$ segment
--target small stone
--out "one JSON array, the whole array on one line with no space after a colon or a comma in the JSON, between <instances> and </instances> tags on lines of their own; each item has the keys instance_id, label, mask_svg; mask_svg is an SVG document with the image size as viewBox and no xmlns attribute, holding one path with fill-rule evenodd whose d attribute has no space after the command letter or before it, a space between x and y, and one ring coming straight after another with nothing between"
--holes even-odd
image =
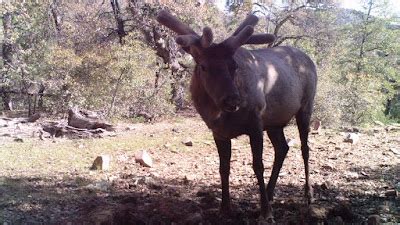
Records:
<instances>
[{"instance_id":1,"label":"small stone","mask_svg":"<svg viewBox=\"0 0 400 225\"><path fill-rule=\"evenodd\" d=\"M193 142L189 139L186 140L182 142L182 143L187 146L193 146Z\"/></svg>"},{"instance_id":2,"label":"small stone","mask_svg":"<svg viewBox=\"0 0 400 225\"><path fill-rule=\"evenodd\" d=\"M289 147L293 147L298 145L297 141L294 139L287 138L289 139L286 140Z\"/></svg>"},{"instance_id":3,"label":"small stone","mask_svg":"<svg viewBox=\"0 0 400 225\"><path fill-rule=\"evenodd\" d=\"M368 217L367 224L370 225L377 225L381 224L380 220L380 216L378 215L371 215Z\"/></svg>"},{"instance_id":4,"label":"small stone","mask_svg":"<svg viewBox=\"0 0 400 225\"><path fill-rule=\"evenodd\" d=\"M387 190L385 193L385 196L388 197L397 197L398 195L398 191L395 189L389 189L391 190Z\"/></svg>"},{"instance_id":5,"label":"small stone","mask_svg":"<svg viewBox=\"0 0 400 225\"><path fill-rule=\"evenodd\" d=\"M360 177L358 173L349 171L346 171L348 172L344 172L346 173L344 174L346 178L349 178L356 179Z\"/></svg>"},{"instance_id":6,"label":"small stone","mask_svg":"<svg viewBox=\"0 0 400 225\"><path fill-rule=\"evenodd\" d=\"M37 121L41 116L41 114L40 113L36 113L28 117L27 122L32 123Z\"/></svg>"},{"instance_id":7,"label":"small stone","mask_svg":"<svg viewBox=\"0 0 400 225\"><path fill-rule=\"evenodd\" d=\"M147 167L151 167L153 166L153 162L151 156L146 152L148 151L143 150L138 152L135 155L135 162L139 163L143 166Z\"/></svg>"},{"instance_id":8,"label":"small stone","mask_svg":"<svg viewBox=\"0 0 400 225\"><path fill-rule=\"evenodd\" d=\"M96 157L91 168L91 169L96 170L109 170L110 168L110 156L108 155L102 155L97 157Z\"/></svg>"},{"instance_id":9,"label":"small stone","mask_svg":"<svg viewBox=\"0 0 400 225\"><path fill-rule=\"evenodd\" d=\"M310 205L309 209L309 213L310 217L312 223L318 223L324 221L326 219L328 212L326 208L321 207L314 205Z\"/></svg>"},{"instance_id":10,"label":"small stone","mask_svg":"<svg viewBox=\"0 0 400 225\"><path fill-rule=\"evenodd\" d=\"M326 190L330 189L331 185L332 184L328 181L327 181L323 183L322 183L320 187L321 187L322 190Z\"/></svg>"},{"instance_id":11,"label":"small stone","mask_svg":"<svg viewBox=\"0 0 400 225\"><path fill-rule=\"evenodd\" d=\"M354 133L348 133L345 138L344 141L345 142L347 142L352 144L356 144L359 140L360 139L358 134Z\"/></svg>"},{"instance_id":12,"label":"small stone","mask_svg":"<svg viewBox=\"0 0 400 225\"><path fill-rule=\"evenodd\" d=\"M14 138L14 142L23 143L24 142L22 138L16 137L18 138Z\"/></svg>"},{"instance_id":13,"label":"small stone","mask_svg":"<svg viewBox=\"0 0 400 225\"><path fill-rule=\"evenodd\" d=\"M320 120L316 120L312 123L311 127L312 126L311 134L319 134L319 133L321 129L321 122Z\"/></svg>"},{"instance_id":14,"label":"small stone","mask_svg":"<svg viewBox=\"0 0 400 225\"><path fill-rule=\"evenodd\" d=\"M166 143L165 145L164 143L164 148L170 148L172 145L170 143Z\"/></svg>"},{"instance_id":15,"label":"small stone","mask_svg":"<svg viewBox=\"0 0 400 225\"><path fill-rule=\"evenodd\" d=\"M85 186L85 188L91 191L107 191L110 187L111 185L106 181L102 180L102 181L97 182L93 184L88 184L90 185Z\"/></svg>"},{"instance_id":16,"label":"small stone","mask_svg":"<svg viewBox=\"0 0 400 225\"><path fill-rule=\"evenodd\" d=\"M395 155L400 156L400 149L394 148L390 148L389 151L393 152Z\"/></svg>"}]
</instances>

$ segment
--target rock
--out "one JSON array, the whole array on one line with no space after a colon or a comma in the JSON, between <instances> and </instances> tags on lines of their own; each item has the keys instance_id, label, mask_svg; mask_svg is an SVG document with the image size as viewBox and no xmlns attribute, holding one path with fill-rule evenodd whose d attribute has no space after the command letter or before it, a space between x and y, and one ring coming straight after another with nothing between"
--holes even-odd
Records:
<instances>
[{"instance_id":1,"label":"rock","mask_svg":"<svg viewBox=\"0 0 400 225\"><path fill-rule=\"evenodd\" d=\"M321 126L321 122L320 120L316 120L312 123L311 127L312 125L312 129L311 133L314 134L318 134L320 132Z\"/></svg>"},{"instance_id":2,"label":"rock","mask_svg":"<svg viewBox=\"0 0 400 225\"><path fill-rule=\"evenodd\" d=\"M395 186L395 187L399 192L400 190L400 182L397 182Z\"/></svg>"},{"instance_id":3,"label":"rock","mask_svg":"<svg viewBox=\"0 0 400 225\"><path fill-rule=\"evenodd\" d=\"M147 167L151 167L153 166L153 162L151 156L146 152L148 151L143 150L138 152L135 155L135 162L139 163L143 166Z\"/></svg>"},{"instance_id":4,"label":"rock","mask_svg":"<svg viewBox=\"0 0 400 225\"><path fill-rule=\"evenodd\" d=\"M355 133L347 133L346 138L345 136L344 142L353 143L351 144L356 144L359 140L359 135Z\"/></svg>"},{"instance_id":5,"label":"rock","mask_svg":"<svg viewBox=\"0 0 400 225\"><path fill-rule=\"evenodd\" d=\"M16 138L14 138L14 142L24 143L22 142L24 142L22 138L18 137Z\"/></svg>"},{"instance_id":6,"label":"rock","mask_svg":"<svg viewBox=\"0 0 400 225\"><path fill-rule=\"evenodd\" d=\"M320 186L322 190L327 190L331 188L331 183L328 181L324 182L320 185Z\"/></svg>"},{"instance_id":7,"label":"rock","mask_svg":"<svg viewBox=\"0 0 400 225\"><path fill-rule=\"evenodd\" d=\"M396 148L390 148L389 151L393 152L395 155L400 156L400 149Z\"/></svg>"},{"instance_id":8,"label":"rock","mask_svg":"<svg viewBox=\"0 0 400 225\"><path fill-rule=\"evenodd\" d=\"M27 122L32 123L37 121L41 116L41 114L40 113L36 113L28 117Z\"/></svg>"},{"instance_id":9,"label":"rock","mask_svg":"<svg viewBox=\"0 0 400 225\"><path fill-rule=\"evenodd\" d=\"M91 191L107 191L110 187L111 186L107 181L103 180L98 182L97 182L93 184L88 184L90 185L85 186L85 188Z\"/></svg>"},{"instance_id":10,"label":"rock","mask_svg":"<svg viewBox=\"0 0 400 225\"><path fill-rule=\"evenodd\" d=\"M367 224L370 225L377 225L381 224L380 220L380 216L378 215L371 215L368 217Z\"/></svg>"},{"instance_id":11,"label":"rock","mask_svg":"<svg viewBox=\"0 0 400 225\"><path fill-rule=\"evenodd\" d=\"M374 125L375 124L379 126L385 126L383 125L385 124L380 121L374 121Z\"/></svg>"},{"instance_id":12,"label":"rock","mask_svg":"<svg viewBox=\"0 0 400 225\"><path fill-rule=\"evenodd\" d=\"M286 140L289 147L299 146L298 145L298 144L296 140L294 139L289 138Z\"/></svg>"},{"instance_id":13,"label":"rock","mask_svg":"<svg viewBox=\"0 0 400 225\"><path fill-rule=\"evenodd\" d=\"M96 157L91 168L91 169L96 170L109 170L110 168L110 156L108 155L102 155L97 157Z\"/></svg>"},{"instance_id":14,"label":"rock","mask_svg":"<svg viewBox=\"0 0 400 225\"><path fill-rule=\"evenodd\" d=\"M309 208L309 212L310 222L313 224L320 223L318 222L323 222L327 217L328 211L327 209L320 206L312 205L310 205Z\"/></svg>"},{"instance_id":15,"label":"rock","mask_svg":"<svg viewBox=\"0 0 400 225\"><path fill-rule=\"evenodd\" d=\"M333 165L327 164L328 165L323 165L321 168L325 170L332 171L336 170L335 169Z\"/></svg>"},{"instance_id":16,"label":"rock","mask_svg":"<svg viewBox=\"0 0 400 225\"><path fill-rule=\"evenodd\" d=\"M398 195L398 191L395 189L389 189L391 190L387 190L385 193L385 196L388 197L397 197Z\"/></svg>"},{"instance_id":17,"label":"rock","mask_svg":"<svg viewBox=\"0 0 400 225\"><path fill-rule=\"evenodd\" d=\"M344 175L346 178L357 179L361 176L359 174L355 172L348 171L347 172L346 171Z\"/></svg>"},{"instance_id":18,"label":"rock","mask_svg":"<svg viewBox=\"0 0 400 225\"><path fill-rule=\"evenodd\" d=\"M193 142L189 139L186 140L182 142L182 143L187 146L193 146Z\"/></svg>"},{"instance_id":19,"label":"rock","mask_svg":"<svg viewBox=\"0 0 400 225\"><path fill-rule=\"evenodd\" d=\"M165 149L166 148L168 149L172 147L173 146L169 143L167 143L163 145Z\"/></svg>"}]
</instances>

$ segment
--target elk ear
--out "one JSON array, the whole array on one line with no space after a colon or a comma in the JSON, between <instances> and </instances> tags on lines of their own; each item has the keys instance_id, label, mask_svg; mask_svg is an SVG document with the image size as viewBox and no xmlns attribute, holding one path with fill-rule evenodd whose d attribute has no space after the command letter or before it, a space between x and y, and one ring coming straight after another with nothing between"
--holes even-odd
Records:
<instances>
[{"instance_id":1,"label":"elk ear","mask_svg":"<svg viewBox=\"0 0 400 225\"><path fill-rule=\"evenodd\" d=\"M274 42L276 38L275 35L271 34L254 34L256 35L251 35L249 39L247 40L245 44L268 44Z\"/></svg>"}]
</instances>

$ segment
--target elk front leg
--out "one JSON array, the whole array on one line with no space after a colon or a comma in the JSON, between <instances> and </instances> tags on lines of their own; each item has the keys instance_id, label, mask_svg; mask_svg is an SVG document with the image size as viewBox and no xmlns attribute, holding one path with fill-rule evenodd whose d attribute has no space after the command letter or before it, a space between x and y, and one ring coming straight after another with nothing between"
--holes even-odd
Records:
<instances>
[{"instance_id":1,"label":"elk front leg","mask_svg":"<svg viewBox=\"0 0 400 225\"><path fill-rule=\"evenodd\" d=\"M231 213L230 201L229 184L230 165L231 153L231 140L229 139L223 139L215 136L214 134L214 139L217 147L220 160L220 167L219 169L221 181L222 193L221 214L227 214L227 215Z\"/></svg>"},{"instance_id":2,"label":"elk front leg","mask_svg":"<svg viewBox=\"0 0 400 225\"><path fill-rule=\"evenodd\" d=\"M263 173L264 175L264 167L262 159L263 149L263 132L261 128L254 131L249 134L250 138L250 143L252 151L253 161L253 169L255 173L258 182L260 194L261 212L261 217L263 217L267 219L268 220L273 220L272 209L267 197L265 187L264 178Z\"/></svg>"}]
</instances>

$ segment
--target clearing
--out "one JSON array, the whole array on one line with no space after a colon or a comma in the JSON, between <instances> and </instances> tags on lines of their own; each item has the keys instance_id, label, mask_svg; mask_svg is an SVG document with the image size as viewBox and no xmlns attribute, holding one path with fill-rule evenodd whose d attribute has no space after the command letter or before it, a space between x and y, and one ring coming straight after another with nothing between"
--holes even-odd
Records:
<instances>
[{"instance_id":1,"label":"clearing","mask_svg":"<svg viewBox=\"0 0 400 225\"><path fill-rule=\"evenodd\" d=\"M251 154L248 138L244 136L234 140L231 167L230 183L234 215L230 218L220 217L218 211L220 201L219 176L219 159L211 134L198 117L179 117L152 124L120 124L116 137L71 140L59 138L41 140L33 134L18 139L6 134L11 128L7 127L0 128L0 224L200 224L257 224L259 195L252 167ZM353 144L344 142L345 129L337 130L323 129L317 134L310 135L311 158L310 163L315 202L310 208L306 207L303 197L304 171L300 148L296 143L291 148L282 168L275 193L274 213L277 224L311 224L321 222L329 224L357 223L376 218L384 222L400 222L400 202L397 192L400 188L400 128L396 126L379 126L372 128L359 129L360 142ZM268 182L274 156L272 146L266 136L264 151L265 178ZM107 171L90 170L93 160L101 154L111 155L111 169ZM135 152L145 150L151 154L154 164L151 169L135 163ZM299 141L297 129L292 125L285 129L286 137ZM194 146L186 146L183 142L190 140ZM32 124L28 132L35 132ZM15 130L24 130L24 124Z\"/></svg>"}]
</instances>

